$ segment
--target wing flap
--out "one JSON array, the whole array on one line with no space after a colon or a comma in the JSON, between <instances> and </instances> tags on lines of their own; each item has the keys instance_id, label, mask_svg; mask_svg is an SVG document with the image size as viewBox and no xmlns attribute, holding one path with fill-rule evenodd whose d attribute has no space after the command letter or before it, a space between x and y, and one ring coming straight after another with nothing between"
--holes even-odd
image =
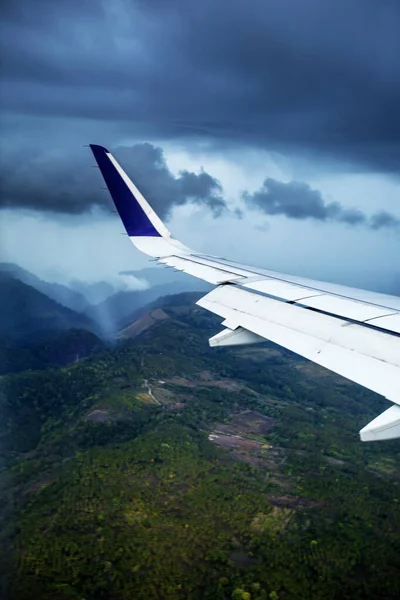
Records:
<instances>
[{"instance_id":1,"label":"wing flap","mask_svg":"<svg viewBox=\"0 0 400 600\"><path fill-rule=\"evenodd\" d=\"M373 318L369 322L370 325L376 326L380 328L395 332L395 333L400 334L400 313L394 313L394 314Z\"/></svg>"},{"instance_id":2,"label":"wing flap","mask_svg":"<svg viewBox=\"0 0 400 600\"><path fill-rule=\"evenodd\" d=\"M214 290L199 300L197 304L226 319L231 328L240 327L265 338L384 396L395 403L400 404L400 338L356 324L350 324L343 320L323 314L314 314L301 307L287 305L276 300L259 296L233 286L222 286Z\"/></svg>"},{"instance_id":3,"label":"wing flap","mask_svg":"<svg viewBox=\"0 0 400 600\"><path fill-rule=\"evenodd\" d=\"M169 257L159 259L160 263L173 267L179 270L215 285L225 282L227 279L232 278L232 274L227 271L220 269L216 263L214 266L190 260L190 257L183 257L171 256Z\"/></svg>"},{"instance_id":4,"label":"wing flap","mask_svg":"<svg viewBox=\"0 0 400 600\"><path fill-rule=\"evenodd\" d=\"M375 292L368 290L364 290L327 282L319 281L269 270L258 267L251 267L222 258L218 258L214 257L220 264L230 269L241 269L248 277L253 276L260 276L266 279L272 279L281 281L313 290L317 292L350 299L373 305L379 306L400 312L400 297Z\"/></svg>"},{"instance_id":5,"label":"wing flap","mask_svg":"<svg viewBox=\"0 0 400 600\"><path fill-rule=\"evenodd\" d=\"M361 302L326 294L321 295L308 298L300 301L302 305L335 315L343 316L345 318L361 322L388 315L389 309Z\"/></svg>"},{"instance_id":6,"label":"wing flap","mask_svg":"<svg viewBox=\"0 0 400 600\"><path fill-rule=\"evenodd\" d=\"M247 289L278 298L286 302L297 303L324 313L328 313L345 319L362 323L367 322L370 326L387 330L394 333L400 333L400 314L394 307L374 304L330 293L314 288L284 281L278 278L266 277L249 272L245 273L243 269L228 265L220 259L207 258L189 253L184 256L170 256L160 259L161 262L216 285L230 282ZM388 296L383 296L386 302Z\"/></svg>"}]
</instances>

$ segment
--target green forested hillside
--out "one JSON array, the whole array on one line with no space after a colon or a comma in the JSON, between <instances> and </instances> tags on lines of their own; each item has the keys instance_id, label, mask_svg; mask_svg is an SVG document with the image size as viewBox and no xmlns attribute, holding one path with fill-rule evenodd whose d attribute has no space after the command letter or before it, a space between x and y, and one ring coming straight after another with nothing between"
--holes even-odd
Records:
<instances>
[{"instance_id":1,"label":"green forested hillside","mask_svg":"<svg viewBox=\"0 0 400 600\"><path fill-rule=\"evenodd\" d=\"M207 339L219 329L215 318L177 298L162 307L169 316L136 338L63 367L7 375L2 378L1 412L5 416L0 428L2 456L1 557L5 596L12 600L45 599L232 599L252 600L333 599L396 599L400 593L400 468L398 443L361 444L357 430L386 407L383 399L269 344L235 349L209 349Z\"/></svg>"},{"instance_id":2,"label":"green forested hillside","mask_svg":"<svg viewBox=\"0 0 400 600\"><path fill-rule=\"evenodd\" d=\"M22 343L13 343L6 339L0 339L0 375L27 370L36 370L71 363L105 348L105 343L90 331L73 328L66 331L49 334L46 339Z\"/></svg>"}]
</instances>

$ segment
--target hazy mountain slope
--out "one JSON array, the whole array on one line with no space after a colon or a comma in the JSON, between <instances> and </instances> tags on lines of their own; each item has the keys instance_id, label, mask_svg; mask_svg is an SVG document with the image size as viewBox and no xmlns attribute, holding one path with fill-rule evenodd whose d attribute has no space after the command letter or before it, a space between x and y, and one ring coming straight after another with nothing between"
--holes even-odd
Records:
<instances>
[{"instance_id":1,"label":"hazy mountain slope","mask_svg":"<svg viewBox=\"0 0 400 600\"><path fill-rule=\"evenodd\" d=\"M104 302L92 307L85 311L87 315L101 325L104 334L112 334L126 326L136 318L136 314L139 309L155 302L161 297L183 293L193 290L202 290L206 291L210 287L208 285L193 279L193 288L188 287L187 282L173 282L156 285L146 290L138 291L123 291L113 295Z\"/></svg>"},{"instance_id":2,"label":"hazy mountain slope","mask_svg":"<svg viewBox=\"0 0 400 600\"><path fill-rule=\"evenodd\" d=\"M28 285L33 287L55 301L62 305L75 311L82 312L88 307L89 303L83 294L64 285L56 283L51 283L43 280L28 271L17 265L12 263L0 263L0 273L8 274Z\"/></svg>"},{"instance_id":3,"label":"hazy mountain slope","mask_svg":"<svg viewBox=\"0 0 400 600\"><path fill-rule=\"evenodd\" d=\"M129 334L126 337L136 337L136 331L142 327L136 328L136 323L144 318L148 326L151 326L163 319L158 319L159 313L149 319L145 315L150 315L162 308L161 314L166 312L162 309L167 309L168 316L172 315L176 316L188 312L193 313L197 311L196 302L204 293L198 291L196 292L184 292L177 294L161 296L152 302L139 308L131 314L122 327L117 333L117 337L124 338L126 332L134 332L133 336ZM218 319L215 315L211 315L211 320L217 323ZM143 328L147 329L148 327Z\"/></svg>"},{"instance_id":4,"label":"hazy mountain slope","mask_svg":"<svg viewBox=\"0 0 400 600\"><path fill-rule=\"evenodd\" d=\"M187 274L173 269L157 263L154 267L147 268L136 271L134 270L121 271L118 275L131 276L140 279L144 279L152 286L160 285L168 283L186 284L185 287L188 291L194 288L199 289L203 286L210 287L206 283L196 279Z\"/></svg>"},{"instance_id":5,"label":"hazy mountain slope","mask_svg":"<svg viewBox=\"0 0 400 600\"><path fill-rule=\"evenodd\" d=\"M111 283L103 281L93 283L89 283L74 279L69 282L69 287L74 291L85 297L89 305L96 304L105 301L109 297L113 295L116 291L115 287Z\"/></svg>"},{"instance_id":6,"label":"hazy mountain slope","mask_svg":"<svg viewBox=\"0 0 400 600\"><path fill-rule=\"evenodd\" d=\"M54 332L67 330L73 328L79 328L93 330L97 328L90 318L63 306L36 289L28 285L8 274L3 272L0 276L0 335L10 340L34 339L39 337L48 336Z\"/></svg>"}]
</instances>

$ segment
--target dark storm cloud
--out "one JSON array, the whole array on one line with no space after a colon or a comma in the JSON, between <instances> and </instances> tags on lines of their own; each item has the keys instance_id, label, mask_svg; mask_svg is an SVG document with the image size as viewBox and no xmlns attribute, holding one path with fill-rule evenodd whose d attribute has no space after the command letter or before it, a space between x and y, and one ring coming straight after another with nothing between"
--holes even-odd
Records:
<instances>
[{"instance_id":1,"label":"dark storm cloud","mask_svg":"<svg viewBox=\"0 0 400 600\"><path fill-rule=\"evenodd\" d=\"M10 154L5 158L1 156L0 208L22 208L54 214L84 214L96 206L108 212L114 208L102 177L88 148L82 148L82 152L72 155L65 153L51 153L35 154L31 151L17 156ZM216 218L225 213L239 219L243 219L243 212L239 207L229 211L220 182L203 170L198 174L184 170L176 176L169 170L162 149L149 143L142 143L127 147L118 147L113 153L148 201L162 218L168 219L173 207L189 203L208 207ZM267 177L261 188L252 193L246 191L241 195L247 206L270 215L284 215L289 218L298 220L312 218L321 221L333 221L354 225L363 225L375 230L386 228L400 228L400 220L389 212L381 211L369 217L360 209L346 208L338 202L326 202L319 190L313 189L306 183L295 181L286 183Z\"/></svg>"},{"instance_id":2,"label":"dark storm cloud","mask_svg":"<svg viewBox=\"0 0 400 600\"><path fill-rule=\"evenodd\" d=\"M284 215L290 218L300 220L310 218L321 221L334 221L352 225L363 225L375 230L386 228L400 228L400 220L393 215L385 211L378 212L369 217L361 210L353 208L349 209L344 207L338 202L326 202L319 190L313 189L306 183L294 181L285 183L267 177L260 189L252 194L244 191L243 199L250 208L259 209L270 215Z\"/></svg>"},{"instance_id":3,"label":"dark storm cloud","mask_svg":"<svg viewBox=\"0 0 400 600\"><path fill-rule=\"evenodd\" d=\"M74 156L64 154L52 155L33 155L29 152L24 156L8 156L1 169L3 174L0 185L0 207L23 208L56 213L78 214L88 211L95 205L110 210L111 202L108 192L99 190L104 182L98 170L89 168L95 162L88 148ZM227 209L222 194L221 183L204 171L197 174L183 170L176 178L170 171L165 161L162 149L147 142L129 147L118 148L115 154L144 195L162 217L167 218L173 206L192 202L207 206L216 217L220 215Z\"/></svg>"},{"instance_id":4,"label":"dark storm cloud","mask_svg":"<svg viewBox=\"0 0 400 600\"><path fill-rule=\"evenodd\" d=\"M249 206L258 208L270 215L284 215L290 218L297 219L313 218L321 221L334 220L345 222L351 224L358 224L366 221L366 217L360 210L346 209L338 202L326 203L319 190L312 189L308 184L296 181L285 183L267 177L260 189L252 194L245 192L243 196L245 201Z\"/></svg>"},{"instance_id":5,"label":"dark storm cloud","mask_svg":"<svg viewBox=\"0 0 400 600\"><path fill-rule=\"evenodd\" d=\"M370 224L371 228L376 230L383 228L400 228L400 219L389 213L385 211L379 211L372 216L370 220Z\"/></svg>"},{"instance_id":6,"label":"dark storm cloud","mask_svg":"<svg viewBox=\"0 0 400 600\"><path fill-rule=\"evenodd\" d=\"M173 175L166 164L162 149L149 143L142 143L129 148L119 148L116 154L131 175L140 190L156 211L163 217L168 216L169 210L175 205L181 205L189 202L206 205L213 212L214 216L219 216L227 209L225 201L222 196L222 186L214 177L203 171L198 174L182 170L177 177Z\"/></svg>"},{"instance_id":7,"label":"dark storm cloud","mask_svg":"<svg viewBox=\"0 0 400 600\"><path fill-rule=\"evenodd\" d=\"M286 151L304 151L380 170L399 172L400 136L400 35L400 3L396 0L301 0L249 0L205 0L196 3L179 0L129 0L35 1L5 2L3 25L3 106L8 112L123 123L128 135L149 139L172 138L205 138L216 144L248 144Z\"/></svg>"}]
</instances>

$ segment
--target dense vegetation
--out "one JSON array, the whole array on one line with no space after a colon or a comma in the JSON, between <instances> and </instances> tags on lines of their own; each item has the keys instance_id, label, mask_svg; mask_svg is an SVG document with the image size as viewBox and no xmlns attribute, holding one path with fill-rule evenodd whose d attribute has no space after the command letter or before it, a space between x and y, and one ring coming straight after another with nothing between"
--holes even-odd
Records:
<instances>
[{"instance_id":1,"label":"dense vegetation","mask_svg":"<svg viewBox=\"0 0 400 600\"><path fill-rule=\"evenodd\" d=\"M171 599L281 600L304 599L394 599L400 596L400 472L398 443L361 444L357 430L386 407L382 399L268 344L253 348L211 350L206 339L218 330L215 318L176 300L163 305L170 317L134 340L96 353L70 365L10 374L2 379L1 413L5 417L0 427L2 458L2 515L1 562L6 595L12 600ZM208 436L224 428L240 436L242 445L219 447Z\"/></svg>"},{"instance_id":2,"label":"dense vegetation","mask_svg":"<svg viewBox=\"0 0 400 600\"><path fill-rule=\"evenodd\" d=\"M31 343L17 344L0 337L0 375L14 372L18 372L28 370L38 370L66 364L73 362L94 353L105 349L105 345L95 334L90 331L72 328L67 331L47 336L45 340L33 341Z\"/></svg>"}]
</instances>

